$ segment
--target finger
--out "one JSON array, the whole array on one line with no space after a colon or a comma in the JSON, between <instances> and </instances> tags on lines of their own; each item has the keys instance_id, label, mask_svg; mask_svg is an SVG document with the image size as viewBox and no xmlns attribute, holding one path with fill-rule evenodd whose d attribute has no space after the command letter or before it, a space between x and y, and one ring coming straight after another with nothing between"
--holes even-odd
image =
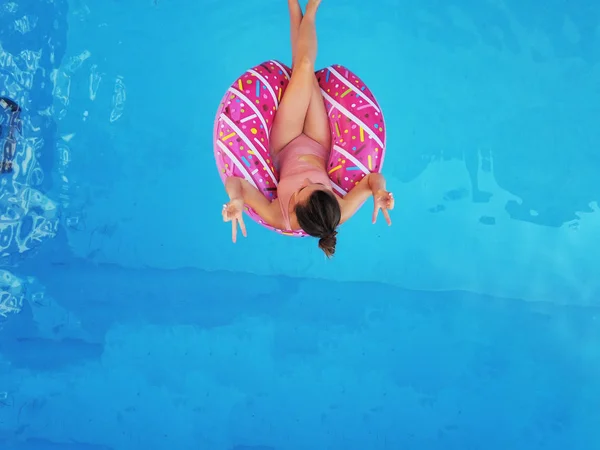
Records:
<instances>
[{"instance_id":1,"label":"finger","mask_svg":"<svg viewBox=\"0 0 600 450\"><path fill-rule=\"evenodd\" d=\"M379 207L377 206L375 206L372 218L372 223L375 224L378 216L379 211Z\"/></svg>"},{"instance_id":2,"label":"finger","mask_svg":"<svg viewBox=\"0 0 600 450\"><path fill-rule=\"evenodd\" d=\"M243 218L243 216L240 216L238 220L239 220L240 228L244 237L247 237L247 234L245 224Z\"/></svg>"},{"instance_id":3,"label":"finger","mask_svg":"<svg viewBox=\"0 0 600 450\"><path fill-rule=\"evenodd\" d=\"M236 243L237 237L237 222L234 218L231 222L232 224L232 242L235 243Z\"/></svg>"},{"instance_id":4,"label":"finger","mask_svg":"<svg viewBox=\"0 0 600 450\"><path fill-rule=\"evenodd\" d=\"M391 226L392 222L388 211L387 209L382 209L382 212L385 218L388 225L389 226Z\"/></svg>"}]
</instances>

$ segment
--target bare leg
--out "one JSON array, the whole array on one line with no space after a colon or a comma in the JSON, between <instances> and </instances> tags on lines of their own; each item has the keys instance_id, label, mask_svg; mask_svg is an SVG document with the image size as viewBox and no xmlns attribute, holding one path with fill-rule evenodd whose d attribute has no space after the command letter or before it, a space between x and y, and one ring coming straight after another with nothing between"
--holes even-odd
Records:
<instances>
[{"instance_id":1,"label":"bare leg","mask_svg":"<svg viewBox=\"0 0 600 450\"><path fill-rule=\"evenodd\" d=\"M319 85L315 76L309 106L304 124L303 132L312 139L320 143L324 148L329 149L331 144L331 132L325 106ZM292 54L292 71L296 61L296 48L300 27L303 17L302 11L298 0L288 0L290 16L290 30Z\"/></svg>"},{"instance_id":2,"label":"bare leg","mask_svg":"<svg viewBox=\"0 0 600 450\"><path fill-rule=\"evenodd\" d=\"M316 59L317 51L317 37L315 23L317 10L322 0L309 0L304 17L302 19L298 32L298 38L296 44L296 51L299 58L306 58L313 62L313 66Z\"/></svg>"},{"instance_id":3,"label":"bare leg","mask_svg":"<svg viewBox=\"0 0 600 450\"><path fill-rule=\"evenodd\" d=\"M296 45L298 38L299 30L300 26L303 16L302 10L299 3L299 0L288 0L288 4L290 19L290 38L292 54L292 69L293 71L296 61Z\"/></svg>"},{"instance_id":4,"label":"bare leg","mask_svg":"<svg viewBox=\"0 0 600 450\"><path fill-rule=\"evenodd\" d=\"M306 135L320 144L326 149L329 150L331 146L331 131L329 123L329 120L321 90L316 78L313 75L313 86L311 98L304 125L303 131Z\"/></svg>"},{"instance_id":5,"label":"bare leg","mask_svg":"<svg viewBox=\"0 0 600 450\"><path fill-rule=\"evenodd\" d=\"M314 65L317 52L317 42L315 24L315 16L321 0L309 0L304 18L301 18L296 44L293 48L294 69L288 86L279 106L271 131L271 150L274 156L290 142L304 132L304 126L315 84ZM290 7L290 17L297 17L297 12L293 13ZM289 6L294 7L293 3L289 1Z\"/></svg>"}]
</instances>

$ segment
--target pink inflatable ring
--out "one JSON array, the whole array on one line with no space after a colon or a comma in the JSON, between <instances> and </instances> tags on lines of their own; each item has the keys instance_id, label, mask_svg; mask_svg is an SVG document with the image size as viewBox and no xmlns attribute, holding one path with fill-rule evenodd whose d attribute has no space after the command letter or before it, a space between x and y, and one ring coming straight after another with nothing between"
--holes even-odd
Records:
<instances>
[{"instance_id":1,"label":"pink inflatable ring","mask_svg":"<svg viewBox=\"0 0 600 450\"><path fill-rule=\"evenodd\" d=\"M274 117L291 75L291 69L277 61L271 60L246 71L230 86L218 108L214 128L214 153L222 181L231 176L243 178L260 190L267 199L272 200L277 198L278 173L271 158L269 136ZM381 172L385 156L386 134L384 119L381 109L368 87L352 72L340 65L335 65L315 72L322 91L329 118L332 140L332 146L327 168L335 193L341 197L348 193L363 177L372 172ZM277 229L267 224L247 205L246 212L254 220L265 227L286 235L307 236L305 232Z\"/></svg>"}]
</instances>

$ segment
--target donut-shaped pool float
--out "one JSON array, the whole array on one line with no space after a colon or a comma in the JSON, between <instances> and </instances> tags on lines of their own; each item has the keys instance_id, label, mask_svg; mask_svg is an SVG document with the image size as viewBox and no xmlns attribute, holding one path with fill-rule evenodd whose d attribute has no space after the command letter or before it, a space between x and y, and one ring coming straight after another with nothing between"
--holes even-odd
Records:
<instances>
[{"instance_id":1,"label":"donut-shaped pool float","mask_svg":"<svg viewBox=\"0 0 600 450\"><path fill-rule=\"evenodd\" d=\"M269 135L277 109L290 80L291 68L272 59L245 72L230 86L223 98L217 111L214 127L214 152L217 165L222 181L231 176L243 178L262 192L265 197L271 201L277 198L277 188L279 176L269 152L270 146ZM381 172L384 162L386 142L386 130L382 110L370 90L354 73L341 65L333 65L315 73L322 92L329 119L332 141L327 168L334 192L342 198L368 174ZM258 214L246 205L245 211L253 220L270 229L286 235L297 236L306 236L305 232L274 228L263 221Z\"/></svg>"}]
</instances>

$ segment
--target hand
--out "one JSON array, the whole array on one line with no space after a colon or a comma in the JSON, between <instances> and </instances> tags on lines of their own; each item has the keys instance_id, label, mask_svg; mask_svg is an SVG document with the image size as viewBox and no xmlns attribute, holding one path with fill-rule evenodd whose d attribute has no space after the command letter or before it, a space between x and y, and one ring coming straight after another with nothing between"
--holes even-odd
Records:
<instances>
[{"instance_id":1,"label":"hand","mask_svg":"<svg viewBox=\"0 0 600 450\"><path fill-rule=\"evenodd\" d=\"M372 220L373 223L376 223L377 218L380 210L381 210L385 218L388 225L392 225L392 222L388 211L394 209L394 201L393 194L390 192L380 189L373 194L374 200L374 210Z\"/></svg>"},{"instance_id":2,"label":"hand","mask_svg":"<svg viewBox=\"0 0 600 450\"><path fill-rule=\"evenodd\" d=\"M239 198L234 198L228 203L223 205L222 214L224 222L232 222L232 240L234 244L237 239L237 228L238 222L242 233L245 238L247 236L246 229L243 219L243 215L244 203L243 199Z\"/></svg>"}]
</instances>

